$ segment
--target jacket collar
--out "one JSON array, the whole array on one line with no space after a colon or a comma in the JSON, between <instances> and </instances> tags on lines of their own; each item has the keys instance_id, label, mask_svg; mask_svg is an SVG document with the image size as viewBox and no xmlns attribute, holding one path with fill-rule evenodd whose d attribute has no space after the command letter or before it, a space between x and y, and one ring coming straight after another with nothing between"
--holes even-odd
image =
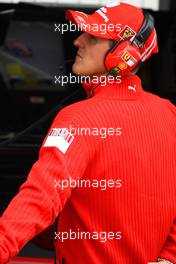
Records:
<instances>
[{"instance_id":1,"label":"jacket collar","mask_svg":"<svg viewBox=\"0 0 176 264\"><path fill-rule=\"evenodd\" d=\"M121 78L116 78L111 76L111 78L109 78L110 76L103 77L105 78L98 77L95 83L95 80L89 83L85 82L82 82L82 85L88 96L95 95L93 96L100 97L116 99L121 99L134 100L138 98L141 94L143 91L140 78L136 75L134 74L130 74L132 75L125 76L120 79Z\"/></svg>"}]
</instances>

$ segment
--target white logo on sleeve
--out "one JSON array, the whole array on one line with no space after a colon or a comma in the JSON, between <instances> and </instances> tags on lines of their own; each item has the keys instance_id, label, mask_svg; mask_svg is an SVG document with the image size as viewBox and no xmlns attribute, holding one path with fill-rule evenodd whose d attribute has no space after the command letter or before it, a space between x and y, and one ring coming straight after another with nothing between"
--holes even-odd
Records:
<instances>
[{"instance_id":1,"label":"white logo on sleeve","mask_svg":"<svg viewBox=\"0 0 176 264\"><path fill-rule=\"evenodd\" d=\"M54 147L58 148L61 152L65 154L69 147L72 143L74 139L74 136L67 130L69 129L63 128L52 128L44 144L44 147Z\"/></svg>"}]
</instances>

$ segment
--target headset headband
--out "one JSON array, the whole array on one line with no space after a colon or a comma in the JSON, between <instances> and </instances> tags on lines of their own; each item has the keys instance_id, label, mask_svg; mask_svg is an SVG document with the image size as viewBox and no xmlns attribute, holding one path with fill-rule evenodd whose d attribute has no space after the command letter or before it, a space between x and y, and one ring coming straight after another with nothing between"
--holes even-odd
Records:
<instances>
[{"instance_id":1,"label":"headset headband","mask_svg":"<svg viewBox=\"0 0 176 264\"><path fill-rule=\"evenodd\" d=\"M146 41L149 37L152 32L152 31L154 27L154 20L153 16L148 13L148 12L144 10L143 12L144 16L144 21L142 26L139 31L135 37L133 41L135 43L139 46L141 44L145 43Z\"/></svg>"}]
</instances>

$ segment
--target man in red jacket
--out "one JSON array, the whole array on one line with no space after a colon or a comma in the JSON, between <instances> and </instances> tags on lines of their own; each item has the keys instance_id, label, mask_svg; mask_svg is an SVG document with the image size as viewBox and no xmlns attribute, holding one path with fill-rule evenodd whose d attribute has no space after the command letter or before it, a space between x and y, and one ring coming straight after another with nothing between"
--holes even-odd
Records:
<instances>
[{"instance_id":1,"label":"man in red jacket","mask_svg":"<svg viewBox=\"0 0 176 264\"><path fill-rule=\"evenodd\" d=\"M19 192L13 199L4 213L0 220L0 263L5 263L19 252L22 247L32 238L54 222L60 212L58 229L55 235L57 239L56 247L58 263L97 264L117 263L124 264L169 263L176 263L176 130L176 108L168 101L146 92L142 88L140 80L134 73L140 64L158 51L156 33L151 16L140 9L130 5L116 2L99 9L94 14L90 15L75 11L67 11L66 18L78 24L85 32L78 37L74 43L78 51L73 67L73 72L81 76L89 75L91 82L84 82L83 86L91 98L71 105L63 109L56 117L45 139L41 148L38 161L34 164L25 183L21 186Z\"/></svg>"}]
</instances>

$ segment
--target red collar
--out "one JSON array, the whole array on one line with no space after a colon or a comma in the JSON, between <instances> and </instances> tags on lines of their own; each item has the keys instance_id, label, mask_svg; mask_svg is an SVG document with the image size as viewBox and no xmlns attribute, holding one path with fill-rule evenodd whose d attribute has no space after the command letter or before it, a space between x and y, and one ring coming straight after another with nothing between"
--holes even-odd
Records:
<instances>
[{"instance_id":1,"label":"red collar","mask_svg":"<svg viewBox=\"0 0 176 264\"><path fill-rule=\"evenodd\" d=\"M103 81L100 76L96 76L96 80L95 78L94 81L89 82L83 81L82 84L83 87L86 92L87 95L90 96L92 95L90 94L94 95L94 89L100 85L104 84L102 83ZM104 79L106 77L105 75Z\"/></svg>"},{"instance_id":2,"label":"red collar","mask_svg":"<svg viewBox=\"0 0 176 264\"><path fill-rule=\"evenodd\" d=\"M97 97L101 97L119 99L124 99L133 100L139 97L141 94L143 90L141 85L141 81L139 77L138 76L133 74L133 75L124 76L124 77L112 80L112 76L108 82L108 77L104 78L103 79L101 83L101 77L97 78L95 82L95 80L89 83L85 82L82 82L82 85L86 92L89 97L92 94L96 96ZM119 80L121 81L119 84Z\"/></svg>"}]
</instances>

